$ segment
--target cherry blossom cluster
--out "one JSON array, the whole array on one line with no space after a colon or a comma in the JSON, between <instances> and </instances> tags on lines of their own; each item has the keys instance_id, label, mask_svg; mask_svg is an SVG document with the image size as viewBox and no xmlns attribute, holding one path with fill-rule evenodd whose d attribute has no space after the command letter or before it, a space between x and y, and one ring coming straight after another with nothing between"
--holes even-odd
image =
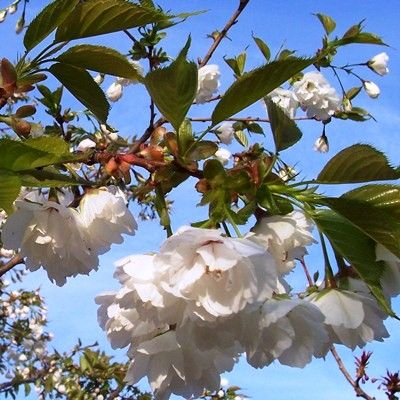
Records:
<instances>
[{"instance_id":1,"label":"cherry blossom cluster","mask_svg":"<svg viewBox=\"0 0 400 400\"><path fill-rule=\"evenodd\" d=\"M301 211L294 211L284 216L273 216L262 218L245 238L229 238L219 230L183 227L167 239L156 254L132 255L117 262L115 276L121 285L121 290L97 295L99 325L107 334L113 348L123 348L129 345L128 355L131 361L125 380L134 385L146 375L157 399L167 399L172 393L188 398L201 396L204 390L217 390L220 386L220 375L231 370L240 356L244 355L251 366L262 368L277 360L282 364L302 368L315 357L324 357L333 343L342 344L353 349L373 340L381 341L389 335L382 321L387 317L368 290L356 288L328 287L321 283L300 294L293 295L286 278L307 252L306 248L315 242L312 233L313 225Z\"/></svg>"},{"instance_id":2,"label":"cherry blossom cluster","mask_svg":"<svg viewBox=\"0 0 400 400\"><path fill-rule=\"evenodd\" d=\"M61 286L66 283L66 278L82 274L88 274L92 269L97 270L99 262L98 255L103 254L108 251L113 243L123 243L122 234L133 235L138 226L127 207L125 196L121 190L113 185L107 188L91 189L83 197L77 209L58 202L41 198L33 198L28 196L15 202L16 211L7 219L2 229L2 242L6 249L19 250L20 254L25 260L27 268L33 271L42 266L46 271L50 280Z\"/></svg>"}]
</instances>

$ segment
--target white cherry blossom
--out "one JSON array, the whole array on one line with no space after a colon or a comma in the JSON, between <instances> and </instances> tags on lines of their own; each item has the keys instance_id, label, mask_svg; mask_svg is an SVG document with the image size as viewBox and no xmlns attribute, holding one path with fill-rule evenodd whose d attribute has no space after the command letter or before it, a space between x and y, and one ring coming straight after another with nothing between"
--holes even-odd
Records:
<instances>
[{"instance_id":1,"label":"white cherry blossom","mask_svg":"<svg viewBox=\"0 0 400 400\"><path fill-rule=\"evenodd\" d=\"M204 103L211 99L213 95L217 92L220 85L219 79L220 75L219 66L214 64L210 64L199 68L198 73L198 87L197 94L195 99L197 103Z\"/></svg>"},{"instance_id":2,"label":"white cherry blossom","mask_svg":"<svg viewBox=\"0 0 400 400\"><path fill-rule=\"evenodd\" d=\"M299 106L299 103L297 99L294 95L293 91L284 89L279 87L268 94L267 96L284 111L287 116L292 119L295 117L296 111Z\"/></svg>"},{"instance_id":3,"label":"white cherry blossom","mask_svg":"<svg viewBox=\"0 0 400 400\"><path fill-rule=\"evenodd\" d=\"M367 66L372 70L378 74L382 76L388 74L389 70L387 66L388 65L389 57L386 52L381 52L373 57L367 62Z\"/></svg>"},{"instance_id":4,"label":"white cherry blossom","mask_svg":"<svg viewBox=\"0 0 400 400\"><path fill-rule=\"evenodd\" d=\"M231 122L224 122L216 129L216 133L220 141L225 144L230 144L232 141L234 133L233 123Z\"/></svg>"},{"instance_id":5,"label":"white cherry blossom","mask_svg":"<svg viewBox=\"0 0 400 400\"><path fill-rule=\"evenodd\" d=\"M380 88L374 82L370 81L363 81L363 84L365 91L369 97L373 98L373 99L377 98L380 94Z\"/></svg>"}]
</instances>

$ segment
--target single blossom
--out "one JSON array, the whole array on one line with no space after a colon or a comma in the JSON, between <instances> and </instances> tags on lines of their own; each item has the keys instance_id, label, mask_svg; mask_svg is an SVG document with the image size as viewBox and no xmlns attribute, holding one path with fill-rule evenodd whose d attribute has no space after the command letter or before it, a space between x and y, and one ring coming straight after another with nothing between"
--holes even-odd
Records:
<instances>
[{"instance_id":1,"label":"single blossom","mask_svg":"<svg viewBox=\"0 0 400 400\"><path fill-rule=\"evenodd\" d=\"M109 86L109 87L106 92L106 95L109 100L113 102L115 102L119 100L122 96L123 92L123 87L120 83L114 82Z\"/></svg>"},{"instance_id":2,"label":"single blossom","mask_svg":"<svg viewBox=\"0 0 400 400\"><path fill-rule=\"evenodd\" d=\"M83 152L96 147L96 143L92 140L88 138L86 138L79 143L77 147L77 151L82 152Z\"/></svg>"},{"instance_id":3,"label":"single blossom","mask_svg":"<svg viewBox=\"0 0 400 400\"><path fill-rule=\"evenodd\" d=\"M113 130L108 129L107 125L105 124L100 124L100 131L105 135L107 140L112 141L116 141L118 138L119 137L117 132Z\"/></svg>"},{"instance_id":4,"label":"single blossom","mask_svg":"<svg viewBox=\"0 0 400 400\"><path fill-rule=\"evenodd\" d=\"M2 229L2 240L5 247L9 249L20 250L21 256L25 258L26 267L33 271L42 266L46 271L50 280L55 281L57 285L61 286L66 283L66 278L80 274L88 274L92 270L98 268L98 259L97 254L92 248L78 214L76 210L61 205L52 201L48 201L40 204L17 199L15 203L17 209L7 220Z\"/></svg>"},{"instance_id":5,"label":"single blossom","mask_svg":"<svg viewBox=\"0 0 400 400\"><path fill-rule=\"evenodd\" d=\"M345 290L333 289L329 289L319 293L314 293L307 298L311 302L318 307L325 317L325 323L330 335L330 340L334 343L342 344L354 350L357 347L364 347L366 343L370 342L374 340L381 341L389 335L382 321L388 317L380 308L375 299L366 294L360 293L356 293Z\"/></svg>"},{"instance_id":6,"label":"single blossom","mask_svg":"<svg viewBox=\"0 0 400 400\"><path fill-rule=\"evenodd\" d=\"M201 67L198 71L198 88L196 98L196 102L201 104L206 102L211 99L213 95L217 92L220 85L219 79L220 77L220 73L218 65L211 64Z\"/></svg>"},{"instance_id":7,"label":"single blossom","mask_svg":"<svg viewBox=\"0 0 400 400\"><path fill-rule=\"evenodd\" d=\"M105 75L100 73L98 74L93 78L95 82L99 85L101 85L103 83L105 76Z\"/></svg>"},{"instance_id":8,"label":"single blossom","mask_svg":"<svg viewBox=\"0 0 400 400\"><path fill-rule=\"evenodd\" d=\"M372 70L378 74L382 76L387 74L389 71L388 66L387 68L389 58L386 52L383 52L378 54L373 57L367 62L367 66Z\"/></svg>"},{"instance_id":9,"label":"single blossom","mask_svg":"<svg viewBox=\"0 0 400 400\"><path fill-rule=\"evenodd\" d=\"M321 153L327 153L329 150L329 145L327 136L323 134L315 141L313 149Z\"/></svg>"},{"instance_id":10,"label":"single blossom","mask_svg":"<svg viewBox=\"0 0 400 400\"><path fill-rule=\"evenodd\" d=\"M289 272L295 267L295 259L301 259L307 252L306 247L316 242L312 235L313 225L309 219L308 220L302 211L295 211L282 216L278 215L261 218L252 229L253 234L249 239L261 244L267 249L269 253L273 255L277 263L279 271L282 275Z\"/></svg>"},{"instance_id":11,"label":"single blossom","mask_svg":"<svg viewBox=\"0 0 400 400\"><path fill-rule=\"evenodd\" d=\"M224 165L228 164L228 163L232 157L232 155L230 151L224 148L219 148L214 155L217 160L218 160Z\"/></svg>"},{"instance_id":12,"label":"single blossom","mask_svg":"<svg viewBox=\"0 0 400 400\"><path fill-rule=\"evenodd\" d=\"M17 10L17 8L18 2L15 2L13 3L6 9L9 14L14 14Z\"/></svg>"},{"instance_id":13,"label":"single blossom","mask_svg":"<svg viewBox=\"0 0 400 400\"><path fill-rule=\"evenodd\" d=\"M221 142L225 144L230 144L232 141L234 134L235 131L233 127L233 123L231 122L223 122L216 130L216 134Z\"/></svg>"},{"instance_id":14,"label":"single blossom","mask_svg":"<svg viewBox=\"0 0 400 400\"><path fill-rule=\"evenodd\" d=\"M294 83L293 88L294 97L299 103L304 112L305 110L308 117L313 118L323 121L328 120L340 107L341 101L336 91L328 82L320 72L309 72L304 74L303 78L299 81Z\"/></svg>"},{"instance_id":15,"label":"single blossom","mask_svg":"<svg viewBox=\"0 0 400 400\"><path fill-rule=\"evenodd\" d=\"M7 14L7 10L1 10L0 13L0 23L4 22L6 18Z\"/></svg>"},{"instance_id":16,"label":"single blossom","mask_svg":"<svg viewBox=\"0 0 400 400\"><path fill-rule=\"evenodd\" d=\"M293 91L288 90L278 87L271 92L267 95L270 99L282 109L288 117L293 119L295 116L297 108L299 107L299 103L297 99L294 95Z\"/></svg>"},{"instance_id":17,"label":"single blossom","mask_svg":"<svg viewBox=\"0 0 400 400\"><path fill-rule=\"evenodd\" d=\"M380 90L378 86L374 82L370 81L363 81L363 85L366 92L368 96L374 99L377 98L380 94Z\"/></svg>"}]
</instances>

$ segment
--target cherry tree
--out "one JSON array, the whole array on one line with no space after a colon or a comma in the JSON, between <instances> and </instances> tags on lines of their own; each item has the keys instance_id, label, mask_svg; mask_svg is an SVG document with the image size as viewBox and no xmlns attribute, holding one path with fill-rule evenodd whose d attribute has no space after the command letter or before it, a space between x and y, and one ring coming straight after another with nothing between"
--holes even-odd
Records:
<instances>
[{"instance_id":1,"label":"cherry tree","mask_svg":"<svg viewBox=\"0 0 400 400\"><path fill-rule=\"evenodd\" d=\"M80 342L67 354L47 349L52 336L44 331L46 317L39 291L8 291L6 281L2 280L2 371L6 379L0 391L14 397L22 385L27 396L33 385L42 398L146 398L167 399L171 396L240 399L239 387L222 388L221 375L232 370L241 356L254 368L265 368L273 362L300 368L330 352L358 397L373 399L363 388L370 352L358 357L355 378L348 372L335 347L343 346L353 350L390 336L384 320L397 317L390 301L400 293L399 186L393 183L400 175L384 153L370 144L356 143L333 155L313 179L306 179L286 159L308 128L303 121L321 126L321 135L315 140L314 151L329 152L328 134L335 120L365 123L374 118L367 110L356 105L361 94L377 100L380 86L365 77L374 71L377 79L389 73L386 43L377 35L367 31L362 20L340 33L332 17L317 12L315 21L321 24L322 42L305 57L283 47L274 55L264 39L252 33L252 47L219 61L213 55L250 6L250 0L240 0L222 28L210 34L211 45L205 55L192 60L190 49L195 37L182 38L181 51L170 55L165 49L170 29L178 24L195 23L199 11L181 13L163 9L151 0L53 0L27 24L28 0L17 0L0 11L0 22L17 13L16 32L22 35L25 52L14 60L2 58L0 68L0 139L1 275L10 274L20 280L19 264L34 272L42 267L55 285L62 286L81 273L95 278L100 256L141 229L142 220L157 218L166 238L155 253L134 254L116 261L114 275L121 289L97 295L98 320L113 348L127 348L127 364L114 362L94 345L84 346ZM140 85L147 94L148 125L141 134L129 139L107 121L111 102L136 103L136 97L126 94L129 85ZM174 229L171 195L187 183L208 215L200 221L196 210L190 215L191 224ZM349 55L354 44L382 46L380 53L338 66L335 60L340 52ZM127 54L95 43L101 35L117 33L128 39ZM398 374L389 372L380 384L388 399L395 399L400 389ZM309 249L319 248L322 267L312 273L306 262ZM221 63L227 63L233 75L226 91L220 92ZM264 61L257 67L248 69L246 59L249 51L258 52ZM66 90L86 109L82 112L64 106ZM293 271L302 271L304 278L302 289L292 287ZM153 394L141 393L135 386L145 376L148 380ZM326 185L346 185L339 196L327 195ZM263 115L243 116L257 102L262 104ZM191 116L194 109L206 106L210 113L207 117ZM112 76L113 82L105 88L104 77ZM139 215L133 215L132 204L141 208Z\"/></svg>"}]
</instances>

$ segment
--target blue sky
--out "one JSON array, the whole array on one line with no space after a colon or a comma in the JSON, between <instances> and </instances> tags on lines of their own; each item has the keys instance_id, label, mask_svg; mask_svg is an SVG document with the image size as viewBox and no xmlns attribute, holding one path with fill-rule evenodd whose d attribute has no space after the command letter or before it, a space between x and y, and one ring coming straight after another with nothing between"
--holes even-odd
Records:
<instances>
[{"instance_id":1,"label":"blue sky","mask_svg":"<svg viewBox=\"0 0 400 400\"><path fill-rule=\"evenodd\" d=\"M321 45L322 27L312 13L319 12L330 15L338 22L337 31L340 35L351 25L365 19L366 30L377 33L392 47L387 48L359 45L344 48L338 56L337 64L362 62L382 51L388 52L390 73L382 78L368 70L362 70L362 76L377 83L381 89L379 100L372 100L362 93L357 99L357 105L368 109L378 120L362 123L334 121L327 128L331 149L327 156L314 152L311 147L323 128L317 123L306 121L299 125L304 135L303 140L284 155L285 160L308 178L314 177L330 157L342 148L357 142L369 143L386 152L393 164L399 165L400 81L400 57L396 47L400 41L398 22L400 7L398 0L388 0L384 2L359 0L331 2L311 0L279 1L251 0L240 21L229 33L231 40L225 40L210 62L221 66L221 92L233 81L232 74L222 60L223 55L234 56L248 47L248 69L260 65L264 61L251 39L251 32L267 41L274 55L281 46L297 50L299 55L311 55ZM139 223L139 230L135 237L128 237L123 245L113 247L111 251L102 257L99 272L71 280L62 288L51 285L42 271L30 274L25 281L25 287L41 286L48 303L50 328L55 334L55 346L61 350L72 346L79 336L85 344L97 341L107 350L112 352L96 321L96 307L93 300L97 293L118 288L113 276L113 261L130 254L157 250L165 235L155 222ZM316 360L301 371L276 364L262 370L254 370L242 361L228 377L231 383L243 387L245 394L256 400L271 399L278 400L339 399L348 400L356 398L328 355L326 361ZM205 54L210 44L207 34L223 26L236 5L237 1L215 0L193 0L189 2L175 0L158 2L164 7L177 12L204 9L209 11L169 30L165 49L174 56L184 44L189 33L193 36L190 56L194 59ZM123 99L112 107L109 123L119 129L121 135L130 136L143 132L147 125L147 98L142 88L132 85L126 89ZM391 336L384 344L378 343L367 346L374 354L370 372L371 376L380 377L387 369L396 370L399 366L398 348L400 341L399 321L389 320L387 326ZM172 217L174 229L193 220L193 208L199 199L193 192L193 182L189 181L174 197L175 203ZM22 37L11 33L17 19L12 16L0 26L0 56L15 59L17 51L22 52ZM98 37L90 42L115 47L126 53L130 43L123 34L114 34L107 37ZM243 116L266 116L263 108L259 103L239 114ZM195 106L189 113L193 116L207 116L210 112L209 106ZM29 3L28 20L47 1L37 0ZM353 359L350 350L339 348L350 370L353 370ZM319 255L312 253L309 258L310 267L321 265ZM78 107L71 96L66 95L64 105ZM196 220L200 220L207 210L196 208ZM331 74L325 73L328 80L338 89L338 85ZM115 352L118 359L123 359L125 351ZM333 194L345 189L325 188ZM393 307L400 313L400 303L396 301ZM268 135L264 142L267 147L272 142ZM0 0L0 8L8 3Z\"/></svg>"}]
</instances>

